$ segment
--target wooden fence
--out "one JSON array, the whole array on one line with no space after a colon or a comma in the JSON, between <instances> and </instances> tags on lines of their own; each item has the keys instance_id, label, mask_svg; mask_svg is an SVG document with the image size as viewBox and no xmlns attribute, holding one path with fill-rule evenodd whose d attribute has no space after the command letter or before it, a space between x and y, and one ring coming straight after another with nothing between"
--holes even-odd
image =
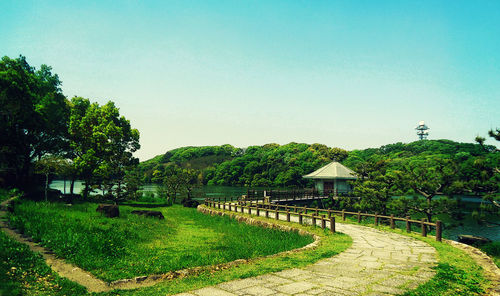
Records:
<instances>
[{"instance_id":1,"label":"wooden fence","mask_svg":"<svg viewBox=\"0 0 500 296\"><path fill-rule=\"evenodd\" d=\"M421 235L425 237L428 233L428 228L435 228L435 237L437 241L442 241L442 235L443 223L438 220L434 223L426 221L426 219L414 220L408 216L404 218L382 215L375 213L350 212L343 210L337 210L313 208L296 206L273 204L255 201L242 201L235 198L205 198L205 205L215 208L226 210L244 212L245 208L250 215L254 210L257 215L260 215L260 211L264 211L267 218L269 217L269 213L275 213L275 219L279 219L279 213L286 214L288 222L290 219L290 215L298 216L299 223L303 224L303 218L307 217L312 219L312 224L316 226L316 220L321 221L322 228L325 228L326 221L330 221L331 231L335 233L335 215L340 216L343 222L349 215L357 218L359 224L364 218L369 217L374 218L374 225L378 226L382 218L386 219L392 229L396 228L396 221L404 222L407 232L410 233L413 224L419 225L421 231Z\"/></svg>"},{"instance_id":2,"label":"wooden fence","mask_svg":"<svg viewBox=\"0 0 500 296\"><path fill-rule=\"evenodd\" d=\"M242 201L263 201L270 202L283 201L306 200L324 198L331 196L345 196L349 194L349 191L325 190L321 192L315 189L308 189L286 190L263 190L247 189L247 193L244 197L239 199Z\"/></svg>"}]
</instances>

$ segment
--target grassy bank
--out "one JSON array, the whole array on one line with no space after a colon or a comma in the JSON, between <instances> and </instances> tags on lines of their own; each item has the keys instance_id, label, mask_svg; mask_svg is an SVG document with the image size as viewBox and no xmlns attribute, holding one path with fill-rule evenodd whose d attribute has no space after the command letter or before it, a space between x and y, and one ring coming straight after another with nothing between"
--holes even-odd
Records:
<instances>
[{"instance_id":1,"label":"grassy bank","mask_svg":"<svg viewBox=\"0 0 500 296\"><path fill-rule=\"evenodd\" d=\"M192 267L211 265L231 261L242 258L254 258L300 247L312 242L312 237L302 236L294 232L286 232L247 225L225 217L213 217L201 214L194 209L177 206L155 209L163 212L166 220L161 220L134 215L129 212L137 208L120 206L120 218L105 218L95 211L97 205L90 203L79 204L69 207L63 204L25 201L16 206L14 214L9 216L10 224L30 236L36 241L49 248L59 256L87 270L103 280L110 281L142 275L161 273Z\"/></svg>"},{"instance_id":2,"label":"grassy bank","mask_svg":"<svg viewBox=\"0 0 500 296\"><path fill-rule=\"evenodd\" d=\"M10 296L25 295L81 295L86 294L86 289L79 285L64 278L60 277L48 267L40 254L36 254L30 251L28 246L15 241L8 237L4 232L0 231L0 295Z\"/></svg>"},{"instance_id":3,"label":"grassy bank","mask_svg":"<svg viewBox=\"0 0 500 296\"><path fill-rule=\"evenodd\" d=\"M296 228L303 229L321 237L321 241L316 249L303 251L296 253L267 258L260 258L248 263L226 269L213 272L208 272L187 278L163 282L151 287L144 288L136 290L118 290L99 294L108 296L113 295L155 296L175 294L218 284L224 282L237 279L247 278L287 269L304 267L316 262L321 259L331 257L347 249L352 243L352 239L347 235L340 233L331 234L328 229L324 230L320 228L281 221L245 214L237 213L240 215L284 225L291 225Z\"/></svg>"}]
</instances>

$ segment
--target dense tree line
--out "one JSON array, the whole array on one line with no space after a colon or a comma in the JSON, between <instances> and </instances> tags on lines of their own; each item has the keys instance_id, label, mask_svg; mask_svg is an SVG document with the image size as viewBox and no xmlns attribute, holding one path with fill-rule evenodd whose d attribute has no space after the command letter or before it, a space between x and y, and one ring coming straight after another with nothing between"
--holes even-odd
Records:
<instances>
[{"instance_id":1,"label":"dense tree line","mask_svg":"<svg viewBox=\"0 0 500 296\"><path fill-rule=\"evenodd\" d=\"M338 160L358 173L359 178L355 183L355 195L361 199L346 198L336 201L338 207L365 211L403 215L418 213L430 220L437 215L444 212L458 215L456 195L467 194L477 194L493 200L493 206L497 202L500 183L498 171L500 156L495 147L471 143L460 143L448 140L424 140L406 144L398 143L387 145L381 147L350 151L319 144L290 143L285 145L269 144L241 149L229 145L200 147L187 147L175 149L140 164L137 170L144 182L158 182L156 176L170 175L175 171L189 170L191 175L196 175L190 180L197 180L198 184L212 185L280 187L291 188L310 187L311 183L301 177L334 160ZM497 207L490 207L491 203L485 203L484 209L490 208L492 213L497 211ZM394 195L401 198L394 199Z\"/></svg>"},{"instance_id":2,"label":"dense tree line","mask_svg":"<svg viewBox=\"0 0 500 296\"><path fill-rule=\"evenodd\" d=\"M383 146L378 149L369 149L351 152L345 164L357 171L360 177L355 183L355 194L362 198L359 200L347 199L342 206L364 211L377 211L381 213L389 212L400 215L421 214L430 221L438 214L447 213L458 218L461 214L459 207L459 199L454 197L465 194L470 195L479 195L483 198L482 213L475 213L479 219L483 219L486 213L495 214L500 214L498 204L500 184L500 175L497 169L500 163L500 155L495 147L483 145L484 141L478 144L468 143L459 143L447 140L426 140L405 144L399 143Z\"/></svg>"},{"instance_id":3,"label":"dense tree line","mask_svg":"<svg viewBox=\"0 0 500 296\"><path fill-rule=\"evenodd\" d=\"M130 122L119 114L119 110L111 101L102 106L87 99L78 97L67 99L60 88L61 82L57 74L53 74L50 66L42 65L39 70L29 65L24 56L14 59L4 56L0 62L0 129L0 186L20 188L29 194L37 193L41 185L39 176L43 175L46 198L49 176L55 174L71 180L81 179L85 181L84 197L87 197L92 188L98 187L115 196L119 196L124 192L123 188L126 172L131 170L139 161L131 155L139 148L139 132L131 127Z\"/></svg>"},{"instance_id":4,"label":"dense tree line","mask_svg":"<svg viewBox=\"0 0 500 296\"><path fill-rule=\"evenodd\" d=\"M260 146L251 146L245 149L236 148L230 145L198 147L186 147L173 150L140 164L139 169L143 178L144 182L153 182L155 173L163 172L173 166L181 168L187 168L196 170L198 174L198 179L201 184L208 185L249 186L300 187L307 186L309 181L302 179L302 175L306 174L333 160L343 161L347 156L347 151L339 148L331 148L321 144L290 143L285 145L271 144Z\"/></svg>"}]
</instances>

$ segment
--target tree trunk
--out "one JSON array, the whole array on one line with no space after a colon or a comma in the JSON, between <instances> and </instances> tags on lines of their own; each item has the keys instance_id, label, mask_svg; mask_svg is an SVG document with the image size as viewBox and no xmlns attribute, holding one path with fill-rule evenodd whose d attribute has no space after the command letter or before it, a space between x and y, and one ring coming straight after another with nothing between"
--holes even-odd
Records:
<instances>
[{"instance_id":1,"label":"tree trunk","mask_svg":"<svg viewBox=\"0 0 500 296\"><path fill-rule=\"evenodd\" d=\"M85 186L83 192L83 198L86 200L88 198L90 189L89 182L88 180L83 181L85 182Z\"/></svg>"},{"instance_id":2,"label":"tree trunk","mask_svg":"<svg viewBox=\"0 0 500 296\"><path fill-rule=\"evenodd\" d=\"M76 177L74 176L72 176L70 182L70 195L73 195L74 189L74 185Z\"/></svg>"}]
</instances>

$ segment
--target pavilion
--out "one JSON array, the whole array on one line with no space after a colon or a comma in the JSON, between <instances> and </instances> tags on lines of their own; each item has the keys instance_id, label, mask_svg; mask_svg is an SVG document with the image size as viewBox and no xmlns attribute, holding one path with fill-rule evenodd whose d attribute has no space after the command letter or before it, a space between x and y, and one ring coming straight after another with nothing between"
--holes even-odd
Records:
<instances>
[{"instance_id":1,"label":"pavilion","mask_svg":"<svg viewBox=\"0 0 500 296\"><path fill-rule=\"evenodd\" d=\"M356 173L338 162L334 161L307 175L302 177L308 179L313 179L315 182L315 189L322 193L334 193L335 195L348 193L352 191L352 186L348 182L348 181L357 179Z\"/></svg>"}]
</instances>

